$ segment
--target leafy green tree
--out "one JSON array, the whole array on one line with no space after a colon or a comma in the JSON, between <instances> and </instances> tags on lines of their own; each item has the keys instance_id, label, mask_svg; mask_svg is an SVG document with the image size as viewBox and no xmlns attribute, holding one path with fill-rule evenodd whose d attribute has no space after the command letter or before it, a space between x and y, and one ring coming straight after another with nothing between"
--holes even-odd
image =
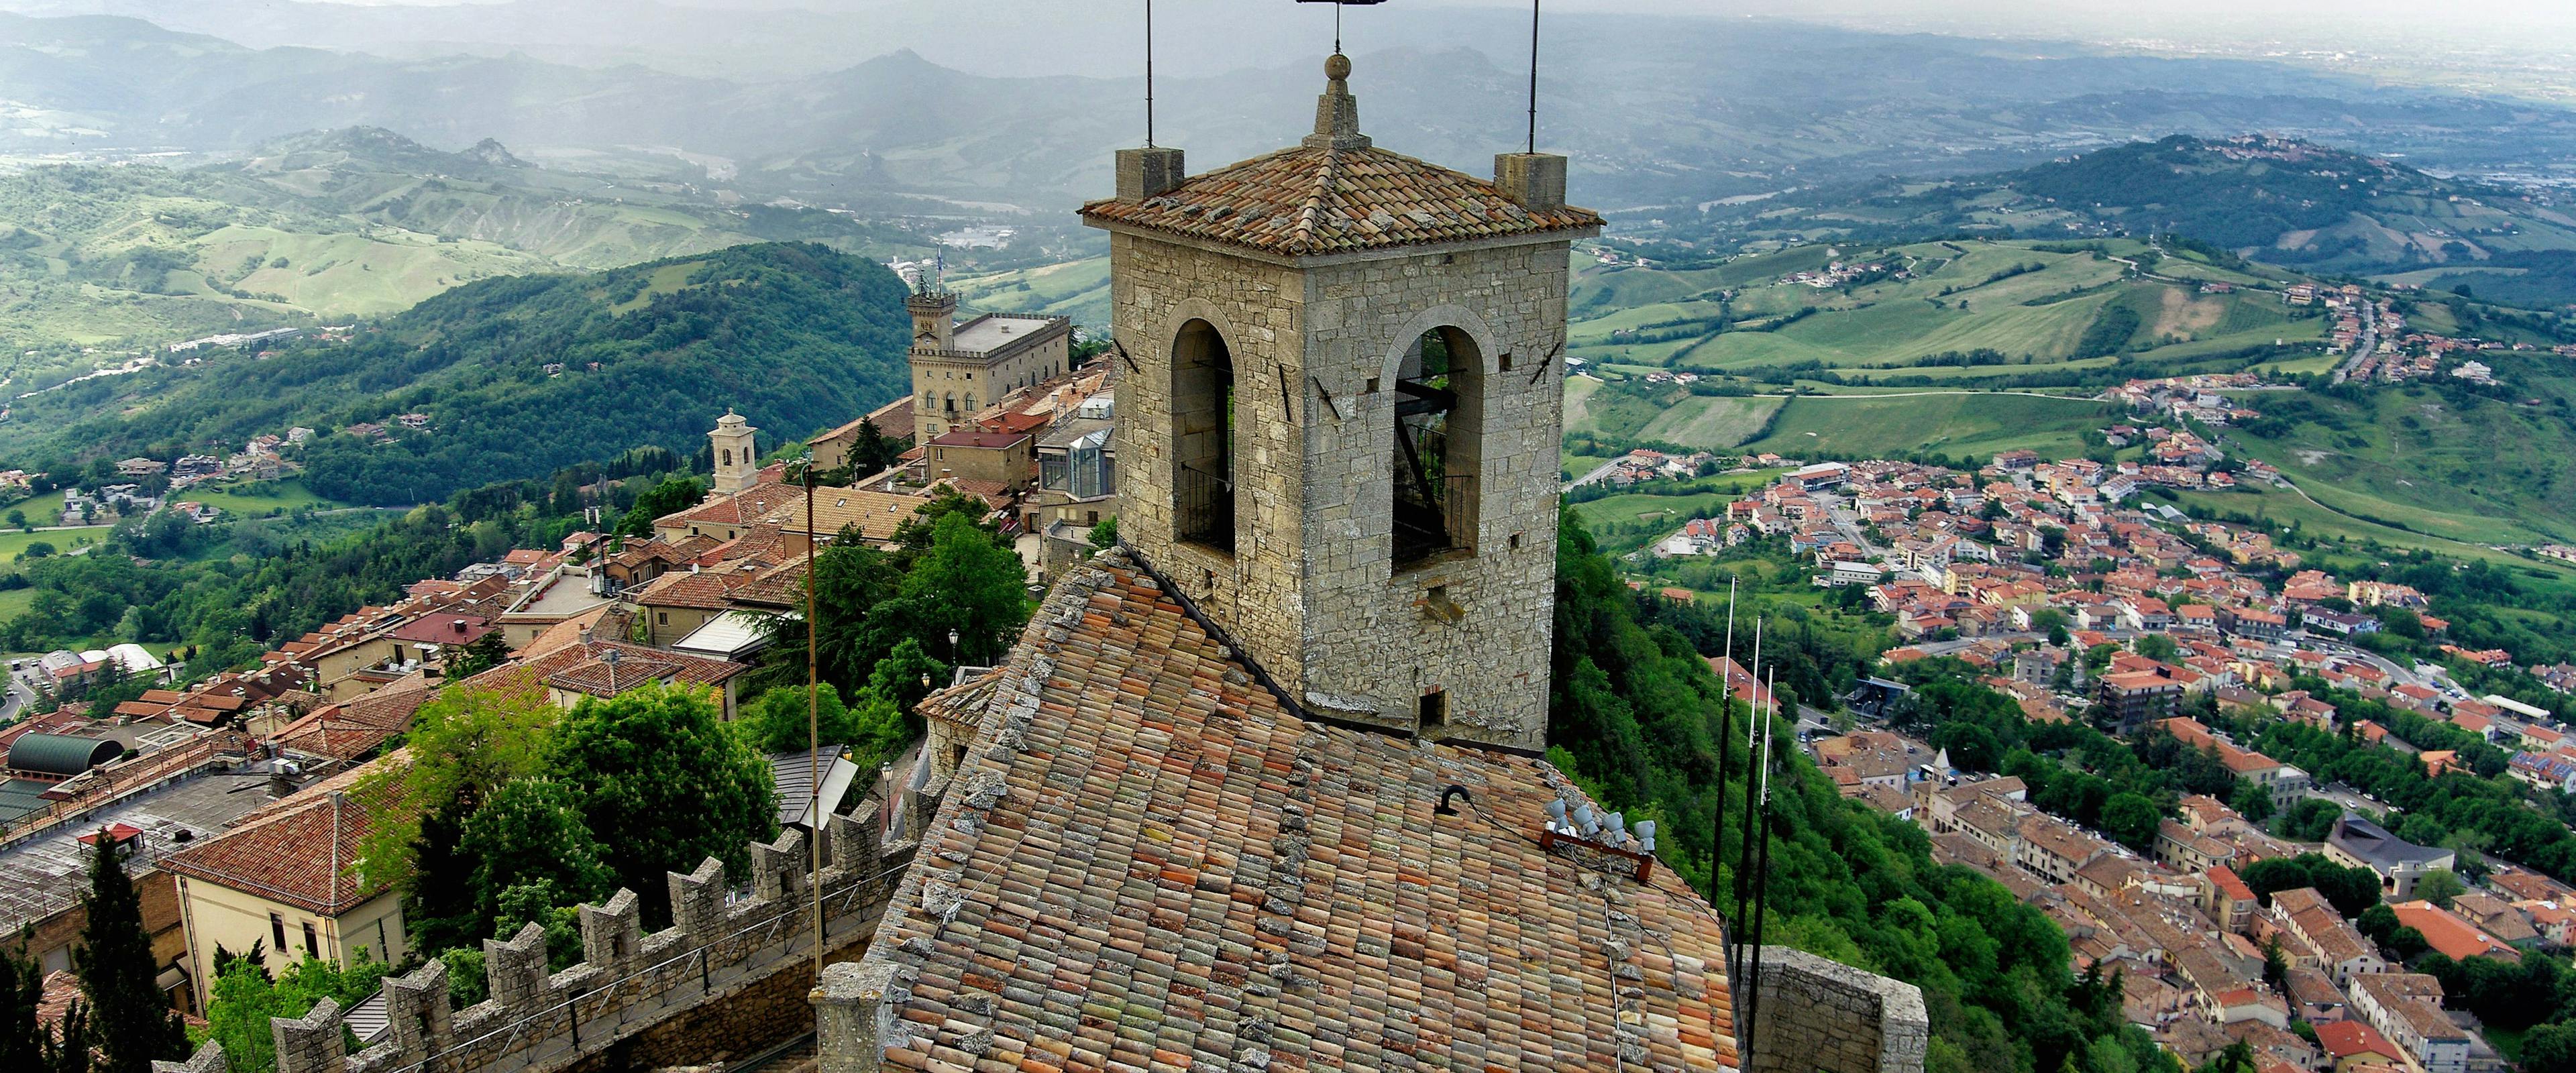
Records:
<instances>
[{"instance_id":1,"label":"leafy green tree","mask_svg":"<svg viewBox=\"0 0 2576 1073\"><path fill-rule=\"evenodd\" d=\"M181 1060L187 1055L187 1042L181 1020L155 982L159 969L152 954L150 937L143 927L139 897L124 869L121 846L101 827L89 864L89 888L79 900L86 921L71 958L97 1032L94 1037L103 1073L149 1073L154 1060Z\"/></svg>"},{"instance_id":2,"label":"leafy green tree","mask_svg":"<svg viewBox=\"0 0 2576 1073\"><path fill-rule=\"evenodd\" d=\"M1088 541L1096 549L1105 551L1115 547L1118 540L1117 518L1113 515L1092 526L1088 534Z\"/></svg>"},{"instance_id":3,"label":"leafy green tree","mask_svg":"<svg viewBox=\"0 0 2576 1073\"><path fill-rule=\"evenodd\" d=\"M548 742L563 715L539 689L499 690L456 685L417 711L408 734L409 762L367 775L350 795L377 809L359 853L361 878L369 884L396 884L401 888L406 929L421 950L443 950L489 937L490 917L479 911L473 882L474 863L461 848L468 822L505 784L544 776L548 770Z\"/></svg>"},{"instance_id":4,"label":"leafy green tree","mask_svg":"<svg viewBox=\"0 0 2576 1073\"><path fill-rule=\"evenodd\" d=\"M2179 647L2172 638L2162 633L2147 633L2138 637L2135 643L2135 651L2141 656L2162 662L2170 662L2179 656Z\"/></svg>"},{"instance_id":5,"label":"leafy green tree","mask_svg":"<svg viewBox=\"0 0 2576 1073\"><path fill-rule=\"evenodd\" d=\"M507 661L510 653L499 629L493 629L465 646L451 646L445 656L444 678L453 681L461 681L482 673Z\"/></svg>"},{"instance_id":6,"label":"leafy green tree","mask_svg":"<svg viewBox=\"0 0 2576 1073\"><path fill-rule=\"evenodd\" d=\"M2241 1039L2231 1043L2208 1061L2200 1066L2195 1073L2261 1073L2250 1044Z\"/></svg>"},{"instance_id":7,"label":"leafy green tree","mask_svg":"<svg viewBox=\"0 0 2576 1073\"><path fill-rule=\"evenodd\" d=\"M555 731L552 758L561 781L577 791L588 829L602 844L616 848L610 863L620 884L640 895L645 918L653 928L667 924L670 913L665 872L689 872L708 856L717 857L738 874L749 864L748 842L775 836L775 790L768 764L737 735L723 727L715 700L702 690L651 685L610 699L585 698Z\"/></svg>"},{"instance_id":8,"label":"leafy green tree","mask_svg":"<svg viewBox=\"0 0 2576 1073\"><path fill-rule=\"evenodd\" d=\"M2524 1038L2520 1066L2525 1073L2576 1073L2576 1022L2561 1022L2534 1027Z\"/></svg>"},{"instance_id":9,"label":"leafy green tree","mask_svg":"<svg viewBox=\"0 0 2576 1073\"><path fill-rule=\"evenodd\" d=\"M2141 794L2124 792L2111 796L2102 807L2101 827L2104 832L2123 845L2142 852L2151 850L2161 815L2153 801Z\"/></svg>"},{"instance_id":10,"label":"leafy green tree","mask_svg":"<svg viewBox=\"0 0 2576 1073\"><path fill-rule=\"evenodd\" d=\"M2446 910L2451 908L2453 899L2467 892L2466 886L2454 872L2448 869L2436 869L2428 872L2418 880L2414 888L2415 896Z\"/></svg>"},{"instance_id":11,"label":"leafy green tree","mask_svg":"<svg viewBox=\"0 0 2576 1073\"><path fill-rule=\"evenodd\" d=\"M633 505L619 522L612 536L645 537L652 535L654 520L697 504L705 497L707 486L703 480L691 477L673 477L663 481L637 498Z\"/></svg>"},{"instance_id":12,"label":"leafy green tree","mask_svg":"<svg viewBox=\"0 0 2576 1073\"><path fill-rule=\"evenodd\" d=\"M501 936L505 892L534 885L546 887L557 905L604 901L614 888L614 877L605 862L608 852L590 833L577 809L577 794L561 783L540 779L518 779L504 785L466 821L458 847L460 859L472 862L471 886L477 918L488 923L484 933Z\"/></svg>"},{"instance_id":13,"label":"leafy green tree","mask_svg":"<svg viewBox=\"0 0 2576 1073\"><path fill-rule=\"evenodd\" d=\"M932 690L946 686L951 676L951 667L928 656L918 640L906 639L898 644L870 673L866 692L887 700L900 711L909 712Z\"/></svg>"},{"instance_id":14,"label":"leafy green tree","mask_svg":"<svg viewBox=\"0 0 2576 1073\"><path fill-rule=\"evenodd\" d=\"M991 663L1010 647L1030 614L1026 570L1018 555L961 513L950 513L937 523L929 548L907 573L898 592L919 616L913 635L927 646L946 644L945 634L953 630L958 636L952 654L958 662Z\"/></svg>"},{"instance_id":15,"label":"leafy green tree","mask_svg":"<svg viewBox=\"0 0 2576 1073\"><path fill-rule=\"evenodd\" d=\"M2429 942L2419 930L2411 926L2401 925L2390 932L2383 945L2399 960L2410 960L2430 949Z\"/></svg>"},{"instance_id":16,"label":"leafy green tree","mask_svg":"<svg viewBox=\"0 0 2576 1073\"><path fill-rule=\"evenodd\" d=\"M806 691L801 685L768 689L742 708L734 725L753 749L762 753L802 752L808 745L809 716ZM813 698L820 743L827 745L848 744L859 739L860 729L850 709L843 703L839 691L827 682L818 686Z\"/></svg>"},{"instance_id":17,"label":"leafy green tree","mask_svg":"<svg viewBox=\"0 0 2576 1073\"><path fill-rule=\"evenodd\" d=\"M270 1073L277 1067L271 1019L301 1017L323 998L331 998L345 1009L372 994L392 967L370 957L361 948L354 963L345 970L332 961L315 958L301 959L273 980L251 963L235 961L209 986L207 1037L221 1045L229 1069L238 1073Z\"/></svg>"}]
</instances>

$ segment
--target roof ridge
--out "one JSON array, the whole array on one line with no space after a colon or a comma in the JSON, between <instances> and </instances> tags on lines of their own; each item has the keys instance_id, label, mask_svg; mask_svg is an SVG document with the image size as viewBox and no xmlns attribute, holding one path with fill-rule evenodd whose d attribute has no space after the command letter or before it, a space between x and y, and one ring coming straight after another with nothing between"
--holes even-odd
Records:
<instances>
[{"instance_id":1,"label":"roof ridge","mask_svg":"<svg viewBox=\"0 0 2576 1073\"><path fill-rule=\"evenodd\" d=\"M1287 245L1290 250L1300 252L1313 248L1314 236L1327 201L1337 186L1340 169L1340 149L1326 147L1321 150L1322 166L1318 169L1306 199L1300 207L1298 225Z\"/></svg>"}]
</instances>

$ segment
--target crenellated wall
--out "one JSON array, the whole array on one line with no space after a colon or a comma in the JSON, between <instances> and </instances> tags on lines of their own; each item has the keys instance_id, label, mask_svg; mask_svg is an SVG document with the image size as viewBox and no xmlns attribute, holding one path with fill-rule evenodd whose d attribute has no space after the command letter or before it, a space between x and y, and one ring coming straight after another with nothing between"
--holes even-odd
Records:
<instances>
[{"instance_id":1,"label":"crenellated wall","mask_svg":"<svg viewBox=\"0 0 2576 1073\"><path fill-rule=\"evenodd\" d=\"M770 844L751 844L751 898L727 906L723 865L711 857L690 874L669 873L673 926L647 935L641 928L636 894L622 889L604 905L580 908L583 962L549 974L544 931L532 923L510 938L484 941L489 999L466 1009L451 1010L446 966L438 961L385 983L390 1034L359 1054L345 1053L339 1006L326 1000L299 1019L273 1019L279 1073L555 1073L684 1014L699 1015L738 996L776 989L763 987L784 972L811 973L813 929L804 833L790 829ZM827 826L822 877L826 950L848 954L863 949L916 846L910 841L881 843L874 823L880 811L872 799L849 816L832 816ZM154 1073L224 1073L221 1051L210 1043L189 1061ZM936 810L936 801L907 801L908 809Z\"/></svg>"}]
</instances>

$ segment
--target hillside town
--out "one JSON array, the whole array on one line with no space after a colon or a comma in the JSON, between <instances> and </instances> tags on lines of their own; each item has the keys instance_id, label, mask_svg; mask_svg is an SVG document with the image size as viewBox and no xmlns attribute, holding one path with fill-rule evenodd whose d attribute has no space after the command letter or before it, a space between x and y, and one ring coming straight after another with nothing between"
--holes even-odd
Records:
<instances>
[{"instance_id":1,"label":"hillside town","mask_svg":"<svg viewBox=\"0 0 2576 1073\"><path fill-rule=\"evenodd\" d=\"M1849 699L1853 711L1881 725L1835 736L1815 725L1809 751L1844 795L1923 827L1938 859L1988 874L2061 925L2083 966L2120 974L2127 1016L2193 1068L2244 1042L2265 1070L2389 1069L2451 1073L2507 1068L2453 995L2385 949L2389 935L2309 888L2253 890L2240 875L2258 864L2318 858L2369 872L2407 942L2449 958L2505 960L2576 941L2576 891L2532 870L2398 837L2362 793L2239 744L2225 727L2296 725L2345 734L2431 776L2469 772L2462 752L2412 743L2386 723L2339 710L2322 692L2425 721L2407 726L2420 740L2434 726L2509 758L2496 773L2543 795L2576 791L2576 738L2551 710L2465 688L2442 663L2390 658L2359 642L2392 627L2437 643L2449 628L2423 592L2397 582L2337 578L2247 526L2189 519L2143 489L2224 487L2223 454L2186 431L2119 426L2112 442L2156 444L2153 464L2043 459L2033 451L2004 451L1974 472L1890 460L1793 466L1788 460L1714 459L1714 467L1767 461L1786 470L1715 517L1690 520L1646 549L1660 563L1768 546L1797 557L1819 587L1864 591L1864 606L1889 616L1902 641ZM2252 819L2245 800L2190 794L2134 846L2040 808L2023 778L1957 763L1906 717L1911 670L1939 663L2010 699L2030 726L2090 727L2137 742L2167 740L2211 758L2220 777L2260 797ZM2331 826L2294 841L2262 821L2308 804L2323 808ZM1699 461L1638 453L1618 472L1633 479L1688 475ZM2244 385L2134 384L2117 393L2147 412L2179 393ZM2445 660L2510 667L2511 653L2440 646ZM2533 677L2576 684L2556 667L2532 665ZM2444 886L2430 901L2416 889L2436 875Z\"/></svg>"}]
</instances>

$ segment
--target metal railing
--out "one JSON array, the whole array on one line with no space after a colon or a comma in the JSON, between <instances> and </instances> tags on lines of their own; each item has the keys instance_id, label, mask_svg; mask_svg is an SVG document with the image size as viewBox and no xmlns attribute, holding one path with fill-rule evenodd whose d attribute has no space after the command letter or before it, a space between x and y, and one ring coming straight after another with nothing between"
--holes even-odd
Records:
<instances>
[{"instance_id":1,"label":"metal railing","mask_svg":"<svg viewBox=\"0 0 2576 1073\"><path fill-rule=\"evenodd\" d=\"M1470 548L1474 540L1476 477L1466 474L1432 477L1427 502L1422 486L1408 475L1398 474L1393 506L1394 561L1399 564L1414 562L1442 552Z\"/></svg>"},{"instance_id":2,"label":"metal railing","mask_svg":"<svg viewBox=\"0 0 2576 1073\"><path fill-rule=\"evenodd\" d=\"M1183 462L1175 467L1175 534L1178 539L1212 548L1230 554L1235 550L1235 488L1230 476L1212 473Z\"/></svg>"}]
</instances>

